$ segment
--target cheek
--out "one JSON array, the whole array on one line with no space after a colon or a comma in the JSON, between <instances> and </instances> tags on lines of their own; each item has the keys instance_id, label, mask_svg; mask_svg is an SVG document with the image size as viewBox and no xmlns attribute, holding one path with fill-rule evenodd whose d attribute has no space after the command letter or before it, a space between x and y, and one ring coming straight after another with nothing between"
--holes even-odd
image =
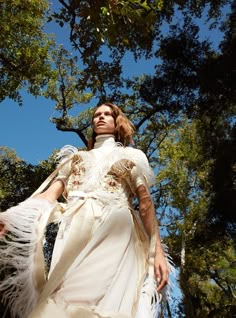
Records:
<instances>
[{"instance_id":1,"label":"cheek","mask_svg":"<svg viewBox=\"0 0 236 318\"><path fill-rule=\"evenodd\" d=\"M111 121L109 126L111 130L115 131L115 124L113 120L112 123Z\"/></svg>"},{"instance_id":2,"label":"cheek","mask_svg":"<svg viewBox=\"0 0 236 318\"><path fill-rule=\"evenodd\" d=\"M93 119L92 123L92 127L96 126L95 125L95 119Z\"/></svg>"},{"instance_id":3,"label":"cheek","mask_svg":"<svg viewBox=\"0 0 236 318\"><path fill-rule=\"evenodd\" d=\"M115 128L116 126L115 121L113 117L111 120L111 126L112 124Z\"/></svg>"},{"instance_id":4,"label":"cheek","mask_svg":"<svg viewBox=\"0 0 236 318\"><path fill-rule=\"evenodd\" d=\"M96 128L96 122L94 119L91 124L91 127L94 132L95 132Z\"/></svg>"}]
</instances>

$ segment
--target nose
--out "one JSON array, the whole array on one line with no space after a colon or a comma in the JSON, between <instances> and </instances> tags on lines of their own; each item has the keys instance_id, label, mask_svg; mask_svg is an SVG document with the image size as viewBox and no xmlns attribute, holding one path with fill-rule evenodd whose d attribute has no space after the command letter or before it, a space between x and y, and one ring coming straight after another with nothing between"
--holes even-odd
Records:
<instances>
[{"instance_id":1,"label":"nose","mask_svg":"<svg viewBox=\"0 0 236 318\"><path fill-rule=\"evenodd\" d=\"M100 114L99 117L99 119L104 119L104 114Z\"/></svg>"}]
</instances>

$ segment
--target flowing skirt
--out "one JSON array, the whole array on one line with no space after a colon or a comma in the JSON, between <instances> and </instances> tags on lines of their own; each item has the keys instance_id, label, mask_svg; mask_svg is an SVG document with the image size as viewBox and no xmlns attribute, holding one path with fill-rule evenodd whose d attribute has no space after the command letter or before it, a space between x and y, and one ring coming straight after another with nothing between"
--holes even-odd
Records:
<instances>
[{"instance_id":1,"label":"flowing skirt","mask_svg":"<svg viewBox=\"0 0 236 318\"><path fill-rule=\"evenodd\" d=\"M0 218L6 225L9 234L4 239L5 243L1 245L1 262L6 267L14 267L15 271L13 275L8 275L0 284L0 291L3 291L14 316L18 315L22 318L29 317L41 317L32 309L36 308L38 312L43 313L43 318L51 318L53 310L58 317L105 318L145 318L137 313L140 297L148 266L148 240L138 220L131 211L128 204L121 200L101 202L96 198L92 197L77 200L69 204L61 215L55 205L41 199L29 199L18 206L10 209L6 212L0 214ZM70 251L76 255L63 275L63 280L56 281L55 289L46 300L39 305L37 304L46 283L44 261L42 257L42 247L44 240L44 234L45 226L50 220L60 224L53 252L50 271L47 278L56 277L58 264L63 264L71 255ZM33 314L29 314L33 310Z\"/></svg>"}]
</instances>

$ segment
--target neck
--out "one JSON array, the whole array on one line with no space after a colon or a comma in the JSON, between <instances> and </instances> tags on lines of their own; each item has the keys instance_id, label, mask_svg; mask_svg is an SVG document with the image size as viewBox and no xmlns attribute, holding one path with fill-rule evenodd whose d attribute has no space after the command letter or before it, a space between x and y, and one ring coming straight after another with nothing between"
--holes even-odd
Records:
<instances>
[{"instance_id":1,"label":"neck","mask_svg":"<svg viewBox=\"0 0 236 318\"><path fill-rule=\"evenodd\" d=\"M113 134L103 134L96 136L96 140L94 145L94 149L95 149L106 146L106 147L110 147L115 145L115 139Z\"/></svg>"}]
</instances>

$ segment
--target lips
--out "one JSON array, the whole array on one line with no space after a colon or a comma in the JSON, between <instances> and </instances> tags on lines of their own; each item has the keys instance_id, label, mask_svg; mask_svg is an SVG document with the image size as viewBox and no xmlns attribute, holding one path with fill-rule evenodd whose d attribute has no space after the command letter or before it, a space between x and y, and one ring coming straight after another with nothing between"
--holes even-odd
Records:
<instances>
[{"instance_id":1,"label":"lips","mask_svg":"<svg viewBox=\"0 0 236 318\"><path fill-rule=\"evenodd\" d=\"M97 126L105 124L105 122L103 121L99 121L97 124Z\"/></svg>"}]
</instances>

